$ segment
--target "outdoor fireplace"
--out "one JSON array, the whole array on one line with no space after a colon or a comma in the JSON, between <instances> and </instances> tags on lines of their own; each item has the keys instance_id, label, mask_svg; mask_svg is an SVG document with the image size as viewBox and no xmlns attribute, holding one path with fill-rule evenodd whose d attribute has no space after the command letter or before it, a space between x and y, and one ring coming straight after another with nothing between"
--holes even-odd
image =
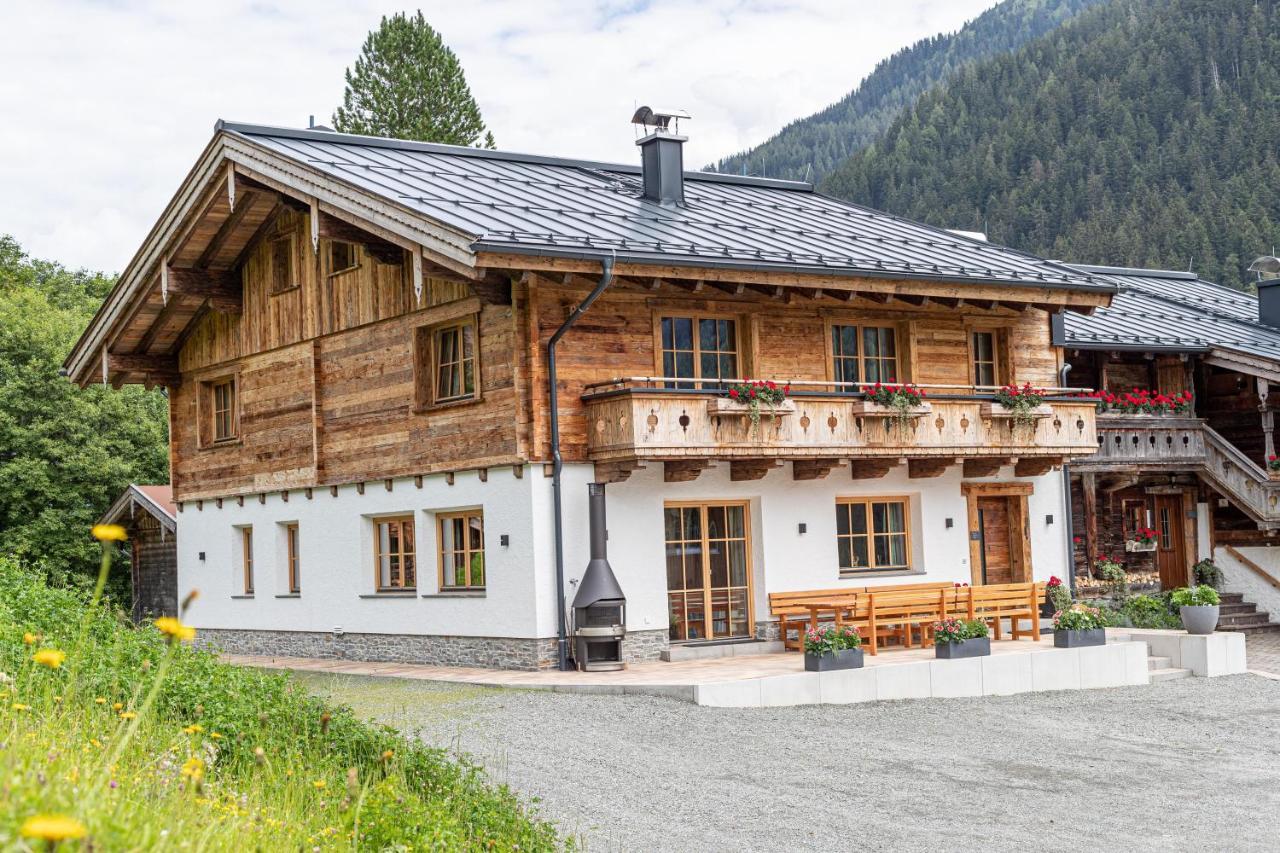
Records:
<instances>
[{"instance_id":1,"label":"outdoor fireplace","mask_svg":"<svg viewBox=\"0 0 1280 853\"><path fill-rule=\"evenodd\" d=\"M574 657L578 669L588 671L618 670L623 668L622 643L625 633L625 598L607 559L607 536L605 520L605 483L590 483L589 491L590 560L573 601Z\"/></svg>"}]
</instances>

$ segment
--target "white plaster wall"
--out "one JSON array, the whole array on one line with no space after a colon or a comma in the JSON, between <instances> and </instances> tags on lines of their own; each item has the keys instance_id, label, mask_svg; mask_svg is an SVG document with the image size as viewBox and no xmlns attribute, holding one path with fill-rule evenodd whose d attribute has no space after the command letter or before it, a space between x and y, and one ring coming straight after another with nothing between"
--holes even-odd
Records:
<instances>
[{"instance_id":1,"label":"white plaster wall","mask_svg":"<svg viewBox=\"0 0 1280 853\"><path fill-rule=\"evenodd\" d=\"M1225 548L1220 547L1215 550L1214 562L1222 571L1224 580L1223 591L1241 593L1246 601L1256 604L1259 611L1267 611L1274 620L1280 616L1280 592L1235 559ZM1240 553L1266 571L1274 578L1280 580L1280 547L1259 546L1236 548Z\"/></svg>"},{"instance_id":2,"label":"white plaster wall","mask_svg":"<svg viewBox=\"0 0 1280 853\"><path fill-rule=\"evenodd\" d=\"M679 500L750 500L751 508L752 561L755 620L768 619L767 593L774 591L943 580L971 582L966 501L960 490L962 475L958 465L939 478L910 479L903 467L878 480L853 480L846 469L835 469L824 480L794 481L788 464L770 472L761 481L731 482L728 464L716 465L688 483L664 483L661 463L656 463L607 488L610 563L628 598L628 628L632 630L661 629L668 626L662 503ZM914 575L840 579L837 564L835 499L842 496L910 496ZM1065 523L1061 472L1053 472L1031 479L1035 489L1028 502L1034 578L1065 577ZM565 566L568 579L579 578L588 561L586 484L591 480L591 465L565 466ZM539 632L544 636L555 634L554 605L539 608ZM538 510L535 516L550 519L550 480L545 485L547 511ZM1013 481L1011 468L984 482ZM799 534L798 524L806 523L807 533ZM549 565L548 584L555 584ZM567 586L570 601L575 587Z\"/></svg>"},{"instance_id":3,"label":"white plaster wall","mask_svg":"<svg viewBox=\"0 0 1280 853\"><path fill-rule=\"evenodd\" d=\"M517 479L510 468L492 468L485 483L473 472L459 472L451 487L442 475L425 476L420 490L411 478L396 479L389 493L381 480L368 483L362 496L353 484L342 486L335 498L326 487L315 488L309 501L302 490L293 490L287 503L275 492L262 504L252 495L241 505L229 498L218 508L215 501L187 502L178 517L178 578L180 599L194 588L201 593L186 616L195 627L329 632L339 627L346 633L401 633L524 638L537 636L533 602L541 585L534 566L540 563L531 495L542 476L539 466L526 466L523 478ZM487 579L484 597L438 596L437 535L434 513L477 507L483 508ZM375 597L372 517L414 513L418 567L418 594L413 597ZM284 523L299 525L301 596L277 597L287 593ZM256 591L253 598L233 597L243 595L238 526L253 525ZM510 537L507 548L498 544L503 533Z\"/></svg>"}]
</instances>

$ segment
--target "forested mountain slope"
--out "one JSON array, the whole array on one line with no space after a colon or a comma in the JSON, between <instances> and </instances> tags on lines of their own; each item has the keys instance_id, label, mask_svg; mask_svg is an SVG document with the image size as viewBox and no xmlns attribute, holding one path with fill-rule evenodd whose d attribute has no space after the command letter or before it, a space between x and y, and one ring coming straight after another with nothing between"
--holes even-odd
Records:
<instances>
[{"instance_id":1,"label":"forested mountain slope","mask_svg":"<svg viewBox=\"0 0 1280 853\"><path fill-rule=\"evenodd\" d=\"M1194 269L1204 277L1239 287L1248 282L1247 264L1280 241L1280 0L1116 0L1082 15L1018 51L966 67L948 84L927 92L872 145L837 168L821 185L824 192L940 226L987 231L992 240L1050 257L1117 265Z\"/></svg>"},{"instance_id":2,"label":"forested mountain slope","mask_svg":"<svg viewBox=\"0 0 1280 853\"><path fill-rule=\"evenodd\" d=\"M817 114L795 121L757 148L722 159L708 170L804 180L812 163L810 179L819 180L840 163L878 138L899 114L928 89L974 61L1009 52L1054 29L1083 10L1107 0L1007 0L968 23L957 32L924 39L884 60L851 94Z\"/></svg>"}]
</instances>

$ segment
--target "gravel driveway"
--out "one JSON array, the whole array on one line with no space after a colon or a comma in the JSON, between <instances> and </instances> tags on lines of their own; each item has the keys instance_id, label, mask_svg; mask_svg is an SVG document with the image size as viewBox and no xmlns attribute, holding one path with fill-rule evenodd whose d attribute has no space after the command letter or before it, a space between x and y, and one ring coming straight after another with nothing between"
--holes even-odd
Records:
<instances>
[{"instance_id":1,"label":"gravel driveway","mask_svg":"<svg viewBox=\"0 0 1280 853\"><path fill-rule=\"evenodd\" d=\"M298 677L312 688L437 745L459 749L484 763L492 775L530 798L567 833L579 836L590 850L1067 850L1274 850L1280 833L1280 682L1250 675L1213 679L1189 679L1144 687L993 697L757 710L713 709L659 698L511 691L386 679L310 675Z\"/></svg>"}]
</instances>

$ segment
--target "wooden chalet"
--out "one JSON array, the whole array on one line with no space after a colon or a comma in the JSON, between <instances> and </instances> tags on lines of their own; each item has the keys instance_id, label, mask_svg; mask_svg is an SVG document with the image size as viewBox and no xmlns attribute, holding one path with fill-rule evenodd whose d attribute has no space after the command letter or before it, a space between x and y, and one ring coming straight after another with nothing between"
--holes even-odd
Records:
<instances>
[{"instance_id":1,"label":"wooden chalet","mask_svg":"<svg viewBox=\"0 0 1280 853\"><path fill-rule=\"evenodd\" d=\"M642 167L222 122L65 364L74 382L166 386L170 396L172 490L179 512L178 593L201 588L189 618L226 649L520 667L556 665L572 627L564 615L587 560L587 483L608 483L610 563L626 600L626 657L655 657L672 643L770 637L769 592L922 579L964 583L1041 581L1067 570L1068 528L1062 464L1097 452L1094 405L1063 382L1062 319L1108 306L1114 279L825 197L803 184L682 171L680 138L660 123L640 141ZM754 424L725 397L734 381L755 378L791 386L787 404ZM992 397L1008 382L1047 388L1046 406L1031 425L1014 423ZM929 404L900 419L867 402L874 382L920 386ZM1082 365L1071 385L1091 384Z\"/></svg>"}]
</instances>

